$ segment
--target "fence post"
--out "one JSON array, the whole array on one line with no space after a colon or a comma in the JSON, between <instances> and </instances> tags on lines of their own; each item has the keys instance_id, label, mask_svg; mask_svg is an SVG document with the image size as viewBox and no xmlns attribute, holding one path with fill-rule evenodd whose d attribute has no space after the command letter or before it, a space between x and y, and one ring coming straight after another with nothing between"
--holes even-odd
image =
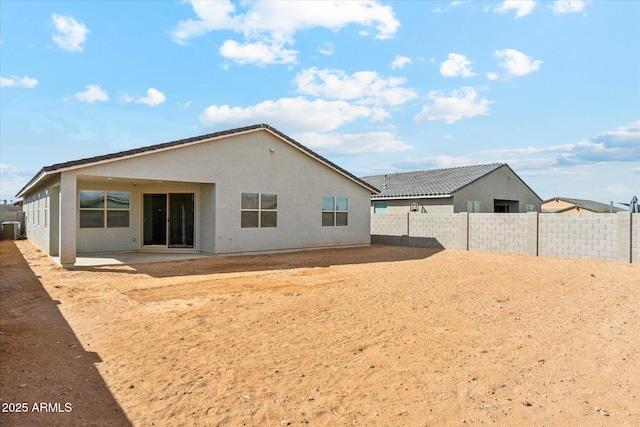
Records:
<instances>
[{"instance_id":1,"label":"fence post","mask_svg":"<svg viewBox=\"0 0 640 427\"><path fill-rule=\"evenodd\" d=\"M470 230L469 221L469 214L468 212L464 212L462 213L463 217L463 233L461 233L464 237L463 241L464 243L464 250L469 250L469 233L470 235L469 228Z\"/></svg>"},{"instance_id":2,"label":"fence post","mask_svg":"<svg viewBox=\"0 0 640 427\"><path fill-rule=\"evenodd\" d=\"M631 219L632 213L623 212L625 213L618 213L614 214L616 219L617 237L617 261L621 262L630 263L632 262L632 243L631 232L632 232Z\"/></svg>"},{"instance_id":3,"label":"fence post","mask_svg":"<svg viewBox=\"0 0 640 427\"><path fill-rule=\"evenodd\" d=\"M528 212L526 215L525 238L525 253L531 255L538 256L538 235L539 231L538 224L538 212Z\"/></svg>"}]
</instances>

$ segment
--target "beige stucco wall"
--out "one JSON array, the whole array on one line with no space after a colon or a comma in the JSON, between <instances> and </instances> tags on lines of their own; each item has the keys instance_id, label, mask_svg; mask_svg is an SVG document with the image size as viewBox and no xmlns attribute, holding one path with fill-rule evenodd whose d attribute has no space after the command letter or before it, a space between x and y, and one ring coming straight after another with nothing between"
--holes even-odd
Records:
<instances>
[{"instance_id":1,"label":"beige stucco wall","mask_svg":"<svg viewBox=\"0 0 640 427\"><path fill-rule=\"evenodd\" d=\"M76 182L75 195L78 200L80 190L100 190L129 191L131 195L130 227L117 229L76 229L77 253L141 249L141 206L143 193L178 192L194 192L196 196L196 250L215 253L243 253L350 245L368 245L370 240L370 193L367 189L264 130L260 130L211 141L99 164L62 172L62 182ZM272 193L278 194L278 228L244 229L240 227L241 192ZM321 205L323 196L349 197L349 225L345 227L321 227ZM74 204L74 217L77 225L78 211ZM68 214L61 222L74 220ZM71 208L63 203L64 212Z\"/></svg>"},{"instance_id":2,"label":"beige stucco wall","mask_svg":"<svg viewBox=\"0 0 640 427\"><path fill-rule=\"evenodd\" d=\"M574 203L571 203L561 200L552 199L552 200L547 201L541 205L542 212L554 212L558 210L565 209L571 207L575 207Z\"/></svg>"},{"instance_id":3,"label":"beige stucco wall","mask_svg":"<svg viewBox=\"0 0 640 427\"><path fill-rule=\"evenodd\" d=\"M52 190L48 185L40 187L23 200L23 210L25 213L25 225L27 233L27 238L40 248L46 253L50 254L50 239L51 217L51 194Z\"/></svg>"},{"instance_id":4,"label":"beige stucco wall","mask_svg":"<svg viewBox=\"0 0 640 427\"><path fill-rule=\"evenodd\" d=\"M481 201L482 213L494 213L494 199L518 201L518 213L525 213L527 204L535 206L535 211L540 213L541 205L541 201L507 166L503 166L458 191L454 195L454 212L465 212L468 210L467 205L467 201Z\"/></svg>"}]
</instances>

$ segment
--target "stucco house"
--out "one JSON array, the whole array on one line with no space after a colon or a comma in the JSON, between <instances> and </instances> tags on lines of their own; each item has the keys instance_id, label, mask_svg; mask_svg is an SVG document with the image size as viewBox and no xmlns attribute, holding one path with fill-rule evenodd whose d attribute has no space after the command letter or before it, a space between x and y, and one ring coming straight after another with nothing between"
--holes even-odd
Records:
<instances>
[{"instance_id":1,"label":"stucco house","mask_svg":"<svg viewBox=\"0 0 640 427\"><path fill-rule=\"evenodd\" d=\"M259 124L96 157L56 164L42 168L16 196L24 198L27 238L64 266L73 266L78 254L123 251L190 251L214 254L229 254L297 250L327 247L368 245L370 241L370 197L377 189L268 125Z\"/></svg>"},{"instance_id":2,"label":"stucco house","mask_svg":"<svg viewBox=\"0 0 640 427\"><path fill-rule=\"evenodd\" d=\"M610 213L612 209L610 205L590 200L559 197L556 197L543 201L541 208L543 213ZM625 211L614 206L613 211L615 213Z\"/></svg>"},{"instance_id":3,"label":"stucco house","mask_svg":"<svg viewBox=\"0 0 640 427\"><path fill-rule=\"evenodd\" d=\"M505 163L490 164L388 174L362 177L362 179L380 190L380 194L373 194L371 198L371 213L376 214L405 212L440 213L456 213L460 212L481 213L511 213L540 212L541 198Z\"/></svg>"}]
</instances>

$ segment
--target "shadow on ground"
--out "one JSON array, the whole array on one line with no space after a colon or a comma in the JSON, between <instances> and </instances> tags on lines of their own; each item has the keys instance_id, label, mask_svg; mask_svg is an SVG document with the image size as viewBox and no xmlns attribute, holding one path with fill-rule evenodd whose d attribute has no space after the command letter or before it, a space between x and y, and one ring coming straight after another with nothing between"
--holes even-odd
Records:
<instances>
[{"instance_id":1,"label":"shadow on ground","mask_svg":"<svg viewBox=\"0 0 640 427\"><path fill-rule=\"evenodd\" d=\"M0 416L0 424L4 426L43 426L47 425L82 426L131 426L130 422L110 391L94 364L102 361L96 353L85 350L57 307L58 301L52 300L15 245L13 241L1 241L0 246L0 400L3 412Z\"/></svg>"},{"instance_id":2,"label":"shadow on ground","mask_svg":"<svg viewBox=\"0 0 640 427\"><path fill-rule=\"evenodd\" d=\"M439 248L419 248L374 244L366 247L326 249L298 251L294 252L253 255L214 256L205 258L151 263L130 264L124 267L105 266L101 267L75 268L73 269L95 272L112 272L138 274L146 274L155 278L181 276L277 270L326 267L340 265L406 261L427 258L444 250Z\"/></svg>"}]
</instances>

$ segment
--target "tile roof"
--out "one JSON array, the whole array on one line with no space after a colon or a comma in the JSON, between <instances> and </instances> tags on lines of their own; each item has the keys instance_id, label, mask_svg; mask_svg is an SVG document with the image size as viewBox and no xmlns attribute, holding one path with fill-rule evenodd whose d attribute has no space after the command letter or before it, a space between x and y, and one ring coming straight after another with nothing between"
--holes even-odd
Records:
<instances>
[{"instance_id":1,"label":"tile roof","mask_svg":"<svg viewBox=\"0 0 640 427\"><path fill-rule=\"evenodd\" d=\"M361 179L357 177L288 136L267 124L256 124L254 125L222 131L189 138L118 152L99 156L59 163L44 167L18 192L17 196L21 197L27 189L37 182L46 175L70 168L80 167L92 164L145 153L168 148L179 147L179 146L206 140L216 138L252 131L263 129L269 131L317 160L369 189L373 193L379 193L378 189Z\"/></svg>"},{"instance_id":2,"label":"tile roof","mask_svg":"<svg viewBox=\"0 0 640 427\"><path fill-rule=\"evenodd\" d=\"M570 203L577 207L581 209L587 210L596 213L610 213L610 205L608 204L602 203L595 201L583 199L579 199L560 197L555 197L544 201L543 204L551 201L555 201L560 200L565 202ZM548 212L562 212L567 210L572 209L572 207L566 208L548 208L548 207L544 209ZM622 209L618 208L614 206L614 212L624 211Z\"/></svg>"},{"instance_id":3,"label":"tile roof","mask_svg":"<svg viewBox=\"0 0 640 427\"><path fill-rule=\"evenodd\" d=\"M372 196L373 199L385 198L451 196L455 192L503 166L508 166L503 163L489 164L410 172L396 173L362 177L362 179L380 190L380 194Z\"/></svg>"}]
</instances>

